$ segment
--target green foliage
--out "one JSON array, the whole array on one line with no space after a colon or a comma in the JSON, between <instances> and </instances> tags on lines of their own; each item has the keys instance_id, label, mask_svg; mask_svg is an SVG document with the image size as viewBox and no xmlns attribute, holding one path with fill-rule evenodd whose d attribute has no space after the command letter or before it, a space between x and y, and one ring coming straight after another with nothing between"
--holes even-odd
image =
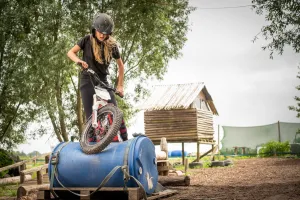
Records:
<instances>
[{"instance_id":1,"label":"green foliage","mask_svg":"<svg viewBox=\"0 0 300 200\"><path fill-rule=\"evenodd\" d=\"M262 157L268 157L276 155L282 153L290 152L290 146L288 141L284 142L271 141L267 143L262 145L262 147L259 151L259 156Z\"/></svg>"},{"instance_id":2,"label":"green foliage","mask_svg":"<svg viewBox=\"0 0 300 200\"><path fill-rule=\"evenodd\" d=\"M274 51L278 51L280 55L283 53L285 45L293 46L292 47L296 53L300 53L300 14L300 1L298 0L251 0L254 5L253 7L256 13L260 15L265 15L265 19L270 22L269 25L262 27L261 32L265 39L270 41L270 43L262 48L265 50L266 49L270 50L270 57L273 58ZM289 106L289 109L297 112L297 118L300 118L300 98L297 96L293 97L297 103L297 106ZM300 84L295 88L300 91ZM298 71L297 78L300 78ZM256 41L257 37L256 35L255 39Z\"/></svg>"},{"instance_id":3,"label":"green foliage","mask_svg":"<svg viewBox=\"0 0 300 200\"><path fill-rule=\"evenodd\" d=\"M300 2L297 0L279 0L281 1L273 0L251 0L254 5L253 7L256 13L260 15L265 15L265 19L270 22L267 26L262 27L261 32L264 38L270 41L268 45L263 47L263 49L267 49L271 52L270 56L272 59L273 52L277 51L281 54L283 53L285 45L290 45L298 54L300 51L300 45L299 41L300 35L300 14L299 16L300 8Z\"/></svg>"},{"instance_id":4,"label":"green foliage","mask_svg":"<svg viewBox=\"0 0 300 200\"><path fill-rule=\"evenodd\" d=\"M300 143L300 131L299 129L295 136L294 143ZM299 136L298 137L298 135L299 135Z\"/></svg>"},{"instance_id":5,"label":"green foliage","mask_svg":"<svg viewBox=\"0 0 300 200\"><path fill-rule=\"evenodd\" d=\"M13 164L14 162L11 157L10 158L9 152L6 151L2 149L0 149L0 168L3 167ZM4 178L3 177L8 171L7 169L6 171L0 172L0 178Z\"/></svg>"},{"instance_id":6,"label":"green foliage","mask_svg":"<svg viewBox=\"0 0 300 200\"><path fill-rule=\"evenodd\" d=\"M148 79L153 78L161 79L167 70L168 60L178 58L181 50L186 40L186 34L188 30L188 17L193 8L189 7L188 0L160 0L156 1L136 0L124 0L100 1L46 0L35 1L29 0L2 0L0 8L0 121L0 147L13 149L17 144L23 143L28 136L35 138L47 133L53 135L60 141L68 141L71 135L77 136L82 127L82 109L80 100L78 73L73 63L67 58L66 53L83 36L90 33L90 25L95 13L100 12L106 12L113 17L116 27L114 34L120 44L122 56L125 64L125 85L132 89L125 88L126 95L124 99L118 99L118 103L123 111L126 120L130 120L137 111L133 107L133 103L142 99L147 93L146 87ZM112 63L110 80L113 85L117 78L117 64ZM32 123L39 123L38 128L26 136L26 131Z\"/></svg>"},{"instance_id":7,"label":"green foliage","mask_svg":"<svg viewBox=\"0 0 300 200\"><path fill-rule=\"evenodd\" d=\"M300 118L300 97L296 96L295 95L294 100L296 101L296 105L298 106L289 106L289 110L295 111L297 113L296 117L299 118ZM298 138L296 137L298 133L299 134L300 134L300 130L299 130L295 133L295 143L297 139L298 143L300 143L300 138ZM300 88L300 85L299 84L296 88L299 92ZM300 80L300 75L299 77L300 72L298 72L297 78L299 78ZM300 67L298 67L299 68L300 70Z\"/></svg>"},{"instance_id":8,"label":"green foliage","mask_svg":"<svg viewBox=\"0 0 300 200\"><path fill-rule=\"evenodd\" d=\"M32 157L41 155L41 153L37 151L33 151L33 152L27 154L27 156Z\"/></svg>"},{"instance_id":9,"label":"green foliage","mask_svg":"<svg viewBox=\"0 0 300 200\"><path fill-rule=\"evenodd\" d=\"M17 195L17 190L19 186L18 184L9 184L7 185L1 185L0 188L0 197L16 197Z\"/></svg>"}]
</instances>

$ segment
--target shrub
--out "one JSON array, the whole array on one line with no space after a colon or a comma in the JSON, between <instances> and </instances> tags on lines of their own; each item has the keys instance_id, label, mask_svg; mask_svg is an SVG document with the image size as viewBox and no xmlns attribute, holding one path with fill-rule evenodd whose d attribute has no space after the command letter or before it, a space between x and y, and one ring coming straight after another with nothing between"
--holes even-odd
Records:
<instances>
[{"instance_id":1,"label":"shrub","mask_svg":"<svg viewBox=\"0 0 300 200\"><path fill-rule=\"evenodd\" d=\"M290 151L290 146L288 141L284 142L281 142L271 141L267 143L262 145L262 147L259 151L259 156L262 157L268 157L276 155L281 153L285 153Z\"/></svg>"},{"instance_id":2,"label":"shrub","mask_svg":"<svg viewBox=\"0 0 300 200\"><path fill-rule=\"evenodd\" d=\"M0 168L3 167L10 165L14 163L8 152L2 149L0 149ZM7 172L8 174L8 170L1 172L0 173L0 178L4 178L3 177Z\"/></svg>"}]
</instances>

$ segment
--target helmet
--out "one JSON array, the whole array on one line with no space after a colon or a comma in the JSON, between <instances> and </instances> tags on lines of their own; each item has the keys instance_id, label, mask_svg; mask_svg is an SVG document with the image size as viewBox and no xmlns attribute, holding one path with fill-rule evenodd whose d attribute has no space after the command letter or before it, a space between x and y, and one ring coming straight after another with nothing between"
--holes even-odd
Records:
<instances>
[{"instance_id":1,"label":"helmet","mask_svg":"<svg viewBox=\"0 0 300 200\"><path fill-rule=\"evenodd\" d=\"M114 23L111 17L108 15L104 13L99 13L94 17L92 25L92 31L93 35L95 34L95 30L96 30L104 34L108 34L108 35L112 34L114 26Z\"/></svg>"}]
</instances>

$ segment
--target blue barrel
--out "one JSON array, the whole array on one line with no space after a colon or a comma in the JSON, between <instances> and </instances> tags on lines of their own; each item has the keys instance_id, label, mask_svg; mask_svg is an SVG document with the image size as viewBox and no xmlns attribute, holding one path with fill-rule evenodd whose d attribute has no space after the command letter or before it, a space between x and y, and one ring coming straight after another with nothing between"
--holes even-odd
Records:
<instances>
[{"instance_id":1,"label":"blue barrel","mask_svg":"<svg viewBox=\"0 0 300 200\"><path fill-rule=\"evenodd\" d=\"M128 159L127 159L130 175L136 178L143 186L147 194L152 194L156 187L158 179L158 175L156 161L155 148L151 140L144 136L140 136L127 141L119 143L111 143L103 152L96 154L88 155L82 152L79 142L72 142L63 147L60 151L59 156L59 160L57 166L57 172L59 181L66 187L98 187L103 180L111 171L115 166L124 166L124 159L127 150L128 154ZM116 172L105 185L104 187L124 187L123 173L120 168ZM138 187L134 180L132 178L127 184L128 187ZM51 162L53 153L57 152L64 143L60 143L54 149L50 159ZM49 162L49 180L51 179L52 167L54 166ZM54 177L53 187L62 187Z\"/></svg>"},{"instance_id":2,"label":"blue barrel","mask_svg":"<svg viewBox=\"0 0 300 200\"><path fill-rule=\"evenodd\" d=\"M171 156L169 157L181 157L182 155L182 150L175 150L171 152ZM185 151L184 152L184 156L187 156L188 153Z\"/></svg>"}]
</instances>

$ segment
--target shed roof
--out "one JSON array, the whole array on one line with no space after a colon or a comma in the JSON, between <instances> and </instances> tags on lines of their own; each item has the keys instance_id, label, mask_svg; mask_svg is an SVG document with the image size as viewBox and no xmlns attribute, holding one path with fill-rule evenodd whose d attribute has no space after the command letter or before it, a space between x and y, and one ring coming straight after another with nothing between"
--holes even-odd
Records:
<instances>
[{"instance_id":1,"label":"shed roof","mask_svg":"<svg viewBox=\"0 0 300 200\"><path fill-rule=\"evenodd\" d=\"M212 99L205 86L203 82L199 82L197 83L180 84L166 85L157 85L152 88L150 97L144 102L141 108L145 110L161 110L180 109L185 109L189 107L202 90L205 95L206 99L213 113L214 114L218 115L217 111L213 103Z\"/></svg>"}]
</instances>

